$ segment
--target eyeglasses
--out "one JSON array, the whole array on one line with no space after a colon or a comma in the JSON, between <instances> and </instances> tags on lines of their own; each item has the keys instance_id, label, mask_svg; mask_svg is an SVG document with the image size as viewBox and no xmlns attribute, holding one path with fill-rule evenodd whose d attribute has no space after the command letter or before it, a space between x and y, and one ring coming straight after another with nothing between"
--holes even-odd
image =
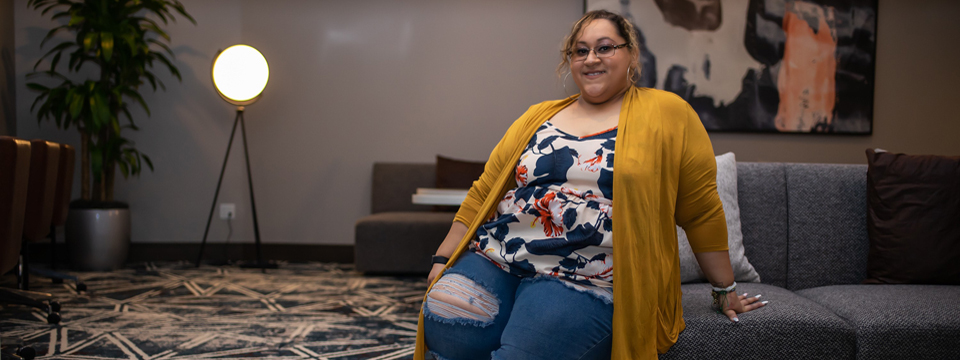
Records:
<instances>
[{"instance_id":1,"label":"eyeglasses","mask_svg":"<svg viewBox=\"0 0 960 360\"><path fill-rule=\"evenodd\" d=\"M568 53L568 54L573 62L580 62L586 60L592 50L598 58L608 58L614 56L617 49L630 46L628 43L617 45L599 45L593 49L584 47L579 47Z\"/></svg>"}]
</instances>

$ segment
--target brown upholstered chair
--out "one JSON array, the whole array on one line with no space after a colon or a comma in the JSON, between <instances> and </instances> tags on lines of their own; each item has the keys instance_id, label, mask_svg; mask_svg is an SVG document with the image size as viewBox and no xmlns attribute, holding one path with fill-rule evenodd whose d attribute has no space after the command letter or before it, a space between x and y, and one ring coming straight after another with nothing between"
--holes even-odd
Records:
<instances>
[{"instance_id":1,"label":"brown upholstered chair","mask_svg":"<svg viewBox=\"0 0 960 360\"><path fill-rule=\"evenodd\" d=\"M51 298L49 294L27 292L29 277L29 264L28 253L24 247L28 240L44 239L52 219L53 198L59 161L60 144L38 140L29 142L29 155L27 164L24 168L27 178L18 180L25 185L16 190L14 197L23 197L22 215L12 214L10 227L15 227L15 223L19 223L22 231L19 237L19 267L17 268L18 284L22 291L0 289L0 302L31 306L46 311L48 322L54 324L60 322L60 304L55 301L41 301L36 298ZM0 146L5 149L10 147L10 140L15 144L27 143L22 140L11 139L4 139L5 143ZM22 145L18 145L17 150L23 150ZM0 154L0 158L5 158L10 156ZM17 235L13 231L10 236Z\"/></svg>"},{"instance_id":2,"label":"brown upholstered chair","mask_svg":"<svg viewBox=\"0 0 960 360\"><path fill-rule=\"evenodd\" d=\"M69 209L69 205L72 192L73 178L75 163L75 151L73 146L66 144L60 144L60 157L56 193L54 199L54 208L52 218L53 226L62 226L65 224Z\"/></svg>"},{"instance_id":3,"label":"brown upholstered chair","mask_svg":"<svg viewBox=\"0 0 960 360\"><path fill-rule=\"evenodd\" d=\"M30 142L32 151L28 195L23 237L30 241L38 241L45 238L48 233L48 227L52 222L57 179L57 174L59 170L60 150L59 144L48 141L35 139Z\"/></svg>"},{"instance_id":4,"label":"brown upholstered chair","mask_svg":"<svg viewBox=\"0 0 960 360\"><path fill-rule=\"evenodd\" d=\"M0 136L0 275L4 274L17 267L22 241L22 233L30 168L31 146L30 142L6 136ZM3 359L14 358L32 359L35 355L34 349L24 346L20 339L4 339L0 341L3 345L1 350ZM7 303L13 303L22 304L23 296L14 290L0 289L0 301Z\"/></svg>"},{"instance_id":5,"label":"brown upholstered chair","mask_svg":"<svg viewBox=\"0 0 960 360\"><path fill-rule=\"evenodd\" d=\"M39 241L47 237L53 216L56 191L57 177L60 159L60 147L57 143L41 140L31 140L31 160L29 184L27 195L27 203L23 231L24 247L21 251L21 265L22 269L19 284L20 289L29 290L29 268L30 260L27 256L26 248L29 242Z\"/></svg>"},{"instance_id":6,"label":"brown upholstered chair","mask_svg":"<svg viewBox=\"0 0 960 360\"><path fill-rule=\"evenodd\" d=\"M56 183L53 198L52 215L48 233L51 240L51 255L50 268L46 269L38 266L29 266L29 272L51 278L54 283L61 283L65 280L71 280L75 282L77 291L86 291L86 285L76 277L66 274L53 271L57 266L56 243L56 227L65 225L67 218L72 190L73 178L75 163L75 154L74 147L66 144L59 144L58 169L56 173Z\"/></svg>"},{"instance_id":7,"label":"brown upholstered chair","mask_svg":"<svg viewBox=\"0 0 960 360\"><path fill-rule=\"evenodd\" d=\"M57 241L56 236L56 227L65 225L67 218L72 189L75 160L75 152L72 146L65 144L60 144L59 163L59 168L57 174L56 189L55 193L52 220L52 224L50 225L49 236L51 240L51 255L50 268L55 269L57 265L56 245ZM55 276L54 278L55 282L62 282L63 277Z\"/></svg>"},{"instance_id":8,"label":"brown upholstered chair","mask_svg":"<svg viewBox=\"0 0 960 360\"><path fill-rule=\"evenodd\" d=\"M4 274L17 266L21 247L23 225L30 165L30 142L5 136L0 138L0 274Z\"/></svg>"}]
</instances>

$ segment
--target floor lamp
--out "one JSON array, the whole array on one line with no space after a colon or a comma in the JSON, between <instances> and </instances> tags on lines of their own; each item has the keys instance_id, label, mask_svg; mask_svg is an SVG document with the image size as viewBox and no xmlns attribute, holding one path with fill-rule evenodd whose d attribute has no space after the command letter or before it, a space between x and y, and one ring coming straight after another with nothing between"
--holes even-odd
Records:
<instances>
[{"instance_id":1,"label":"floor lamp","mask_svg":"<svg viewBox=\"0 0 960 360\"><path fill-rule=\"evenodd\" d=\"M211 73L214 85L222 99L237 106L235 119L228 144L217 186L213 200L196 264L198 268L203 257L204 249L227 163L238 124L240 125L245 157L250 199L254 225L257 263L253 264L243 264L242 267L267 269L276 268L276 264L264 262L262 258L260 235L255 203L243 114L245 106L252 104L258 99L267 83L269 75L268 65L262 54L254 48L246 45L234 45L220 52L214 60Z\"/></svg>"}]
</instances>

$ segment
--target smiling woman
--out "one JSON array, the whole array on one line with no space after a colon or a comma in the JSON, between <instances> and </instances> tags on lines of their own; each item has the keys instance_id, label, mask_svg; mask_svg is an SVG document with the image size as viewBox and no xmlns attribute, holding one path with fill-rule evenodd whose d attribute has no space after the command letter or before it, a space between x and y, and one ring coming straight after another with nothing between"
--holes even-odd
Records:
<instances>
[{"instance_id":1,"label":"smiling woman","mask_svg":"<svg viewBox=\"0 0 960 360\"><path fill-rule=\"evenodd\" d=\"M716 165L711 144L696 113L685 101L670 93L633 86L640 74L639 49L633 25L620 15L601 10L589 12L574 25L564 43L558 73L572 78L581 92L575 96L534 105L514 123L494 149L480 178L473 184L437 254L419 322L416 359L423 359L428 350L438 359L652 359L671 347L684 327L681 310L676 225L683 227L700 265L713 286L717 310L736 323L738 314L765 305L753 297L738 296L727 250L726 223L716 184Z\"/></svg>"}]
</instances>

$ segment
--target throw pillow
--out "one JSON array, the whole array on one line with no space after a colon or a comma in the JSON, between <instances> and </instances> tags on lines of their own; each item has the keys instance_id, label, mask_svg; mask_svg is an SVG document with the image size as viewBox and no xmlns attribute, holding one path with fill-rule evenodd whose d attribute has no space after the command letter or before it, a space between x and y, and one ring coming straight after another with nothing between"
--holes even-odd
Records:
<instances>
[{"instance_id":1,"label":"throw pillow","mask_svg":"<svg viewBox=\"0 0 960 360\"><path fill-rule=\"evenodd\" d=\"M960 156L905 155L870 149L866 151L868 160L867 185L869 247L866 283L956 284L960 284L960 200Z\"/></svg>"},{"instance_id":2,"label":"throw pillow","mask_svg":"<svg viewBox=\"0 0 960 360\"><path fill-rule=\"evenodd\" d=\"M459 160L437 155L436 160L436 187L447 189L468 189L472 186L473 182L477 180L484 171L485 162L479 162Z\"/></svg>"},{"instance_id":3,"label":"throw pillow","mask_svg":"<svg viewBox=\"0 0 960 360\"><path fill-rule=\"evenodd\" d=\"M760 276L746 258L743 246L738 199L737 174L735 155L729 152L716 157L717 167L717 188L722 204L725 215L728 233L728 243L730 260L736 281L741 282L760 282ZM682 283L707 281L707 279L700 267L690 246L686 235L682 228L677 227L679 247L681 280Z\"/></svg>"},{"instance_id":4,"label":"throw pillow","mask_svg":"<svg viewBox=\"0 0 960 360\"><path fill-rule=\"evenodd\" d=\"M447 189L468 189L472 186L473 182L477 180L484 171L485 162L479 162L459 160L437 155L436 160L436 188ZM457 211L459 206L434 206L432 211Z\"/></svg>"}]
</instances>

